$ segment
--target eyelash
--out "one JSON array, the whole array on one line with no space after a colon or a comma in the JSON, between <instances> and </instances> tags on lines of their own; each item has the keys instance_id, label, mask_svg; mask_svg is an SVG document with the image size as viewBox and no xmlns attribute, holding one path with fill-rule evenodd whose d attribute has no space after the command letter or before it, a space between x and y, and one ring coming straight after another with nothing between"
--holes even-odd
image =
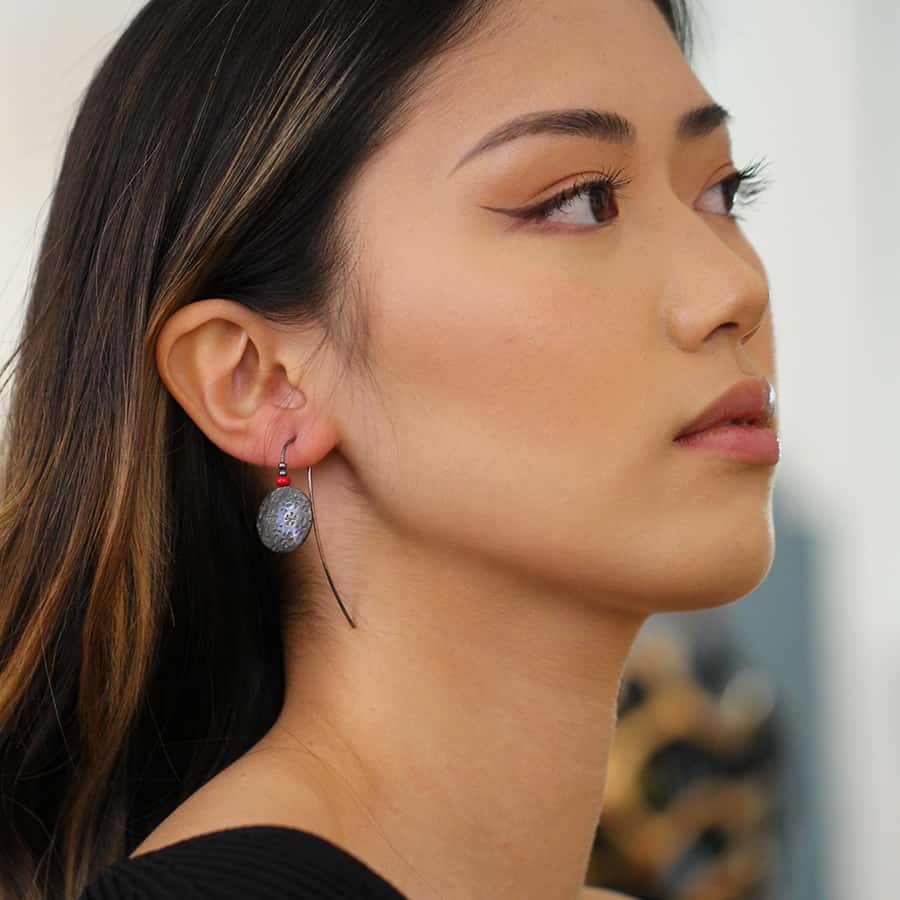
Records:
<instances>
[{"instance_id":1,"label":"eyelash","mask_svg":"<svg viewBox=\"0 0 900 900\"><path fill-rule=\"evenodd\" d=\"M518 211L516 215L530 222L540 223L552 213L562 208L572 199L600 188L609 193L613 202L619 199L621 189L630 184L632 179L622 177L623 170L619 169L588 179L579 181L555 195L533 206ZM761 175L769 164L762 159L753 162L744 168L732 173L712 186L708 190L721 186L727 189L730 203L728 217L734 219L741 218L732 212L735 203L739 203L744 207L749 206L769 185L769 181Z\"/></svg>"},{"instance_id":2,"label":"eyelash","mask_svg":"<svg viewBox=\"0 0 900 900\"><path fill-rule=\"evenodd\" d=\"M561 208L574 198L597 189L602 189L610 194L613 200L618 199L619 191L631 183L631 179L622 177L623 170L618 169L608 173L603 173L598 177L581 180L555 195L535 205L519 211L515 214L530 222L540 222L547 218L549 214Z\"/></svg>"},{"instance_id":3,"label":"eyelash","mask_svg":"<svg viewBox=\"0 0 900 900\"><path fill-rule=\"evenodd\" d=\"M764 158L752 162L747 166L728 176L712 187L722 185L728 188L730 192L731 205L729 213L730 218L737 219L742 218L731 212L735 203L739 203L743 208L751 205L765 190L770 184L770 180L763 175L769 164Z\"/></svg>"}]
</instances>

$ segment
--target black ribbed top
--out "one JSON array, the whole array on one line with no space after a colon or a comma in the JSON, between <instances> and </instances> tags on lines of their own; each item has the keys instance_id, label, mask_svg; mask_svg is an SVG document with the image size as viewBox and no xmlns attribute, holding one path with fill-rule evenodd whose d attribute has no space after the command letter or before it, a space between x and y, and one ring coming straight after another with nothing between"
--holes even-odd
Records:
<instances>
[{"instance_id":1,"label":"black ribbed top","mask_svg":"<svg viewBox=\"0 0 900 900\"><path fill-rule=\"evenodd\" d=\"M409 900L361 860L324 838L307 831L281 826L254 825L227 829L189 838L135 857L119 860L100 873L78 900L233 900L257 900Z\"/></svg>"}]
</instances>

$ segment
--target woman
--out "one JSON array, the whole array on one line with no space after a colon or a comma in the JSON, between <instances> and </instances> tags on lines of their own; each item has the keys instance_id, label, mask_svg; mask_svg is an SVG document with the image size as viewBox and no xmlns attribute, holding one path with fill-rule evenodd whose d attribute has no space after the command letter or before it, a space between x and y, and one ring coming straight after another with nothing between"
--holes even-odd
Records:
<instances>
[{"instance_id":1,"label":"woman","mask_svg":"<svg viewBox=\"0 0 900 900\"><path fill-rule=\"evenodd\" d=\"M89 86L67 145L27 313L8 425L0 543L3 600L1 700L3 897L252 897L567 898L608 896L582 885L601 804L620 673L639 627L653 612L718 606L747 594L765 577L773 557L770 498L778 449L773 420L774 344L764 269L735 222L735 202L754 193L755 169L734 166L724 112L699 82L684 57L685 17L666 0L449 0L439 3L151 0L118 41Z\"/></svg>"}]
</instances>

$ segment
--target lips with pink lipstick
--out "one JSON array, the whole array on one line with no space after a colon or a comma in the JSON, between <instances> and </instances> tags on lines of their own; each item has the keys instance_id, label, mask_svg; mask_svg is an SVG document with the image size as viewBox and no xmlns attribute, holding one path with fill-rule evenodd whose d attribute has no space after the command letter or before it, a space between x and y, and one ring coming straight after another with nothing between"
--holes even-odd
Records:
<instances>
[{"instance_id":1,"label":"lips with pink lipstick","mask_svg":"<svg viewBox=\"0 0 900 900\"><path fill-rule=\"evenodd\" d=\"M710 450L745 462L773 465L780 459L780 448L777 435L772 425L775 408L775 390L765 377L740 380L709 405L675 435L674 442L685 448Z\"/></svg>"}]
</instances>

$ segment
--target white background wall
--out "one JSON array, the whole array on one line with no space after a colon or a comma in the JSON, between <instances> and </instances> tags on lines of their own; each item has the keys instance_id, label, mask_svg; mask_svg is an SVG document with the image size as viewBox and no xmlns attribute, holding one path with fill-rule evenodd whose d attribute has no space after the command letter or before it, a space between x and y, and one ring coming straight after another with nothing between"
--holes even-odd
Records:
<instances>
[{"instance_id":1,"label":"white background wall","mask_svg":"<svg viewBox=\"0 0 900 900\"><path fill-rule=\"evenodd\" d=\"M778 478L825 534L830 549L820 574L825 631L820 651L830 712L822 740L829 774L821 785L831 812L829 876L834 898L888 899L900 890L900 702L900 558L897 521L900 504L900 418L897 414L900 346L900 269L897 265L900 199L900 6L893 0L790 0L705 0L704 9L694 0L698 28L697 70L715 97L732 111L737 165L764 153L772 162L773 185L748 214L746 227L769 269L777 334L783 451ZM141 4L132 0L0 0L0 192L0 356L9 354L66 133L93 68Z\"/></svg>"},{"instance_id":2,"label":"white background wall","mask_svg":"<svg viewBox=\"0 0 900 900\"><path fill-rule=\"evenodd\" d=\"M829 713L822 739L829 776L821 786L831 810L829 874L834 898L895 898L900 882L900 702L900 555L896 514L900 508L900 426L896 414L900 349L900 279L897 266L900 198L900 9L893 0L869 0L859 4L836 0L706 0L698 21L697 71L716 98L737 115L733 133L737 158L767 153L775 182L754 213L748 210L747 230L768 266L778 343L779 382L784 438L777 484L786 483L827 537L830 550L820 577L826 638L820 649Z\"/></svg>"}]
</instances>

